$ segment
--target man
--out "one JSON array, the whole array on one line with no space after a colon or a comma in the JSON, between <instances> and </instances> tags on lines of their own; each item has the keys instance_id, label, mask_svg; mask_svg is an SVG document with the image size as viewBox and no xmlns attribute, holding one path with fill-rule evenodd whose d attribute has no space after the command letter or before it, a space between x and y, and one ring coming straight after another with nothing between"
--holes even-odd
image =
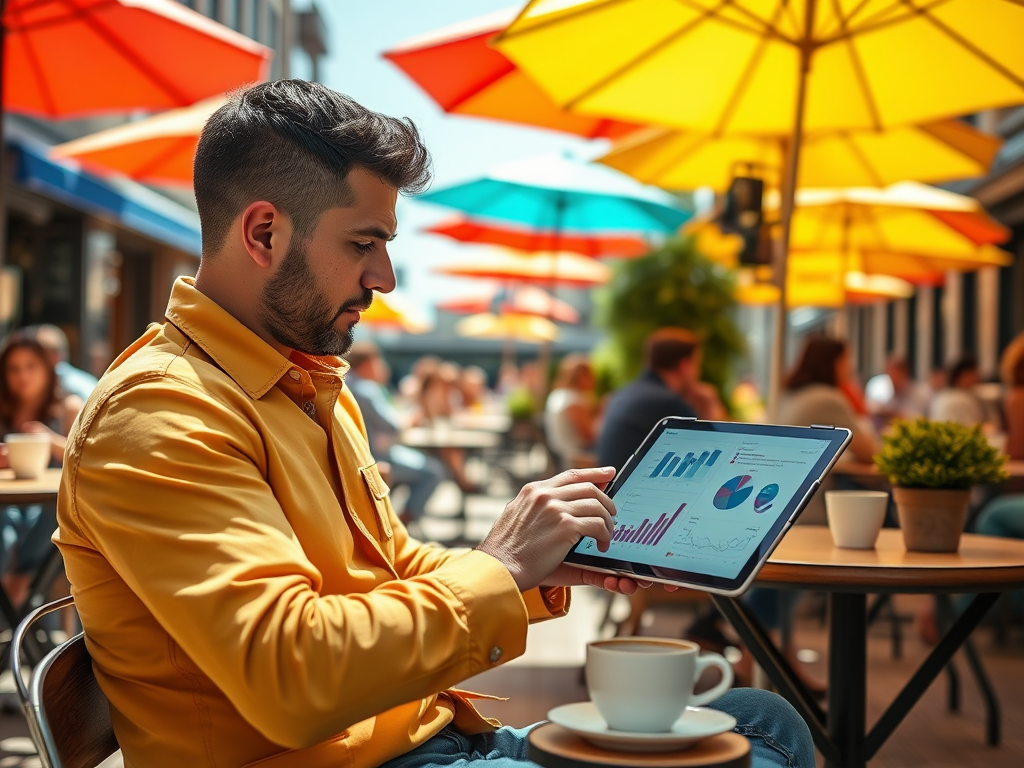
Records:
<instances>
[{"instance_id":1,"label":"man","mask_svg":"<svg viewBox=\"0 0 1024 768\"><path fill-rule=\"evenodd\" d=\"M687 329L669 327L655 330L646 341L643 372L637 379L617 392L608 403L597 445L598 463L621 468L658 421L669 416L692 417L716 420L725 419L726 413L713 387L699 380L701 358L699 337Z\"/></svg>"},{"instance_id":2,"label":"man","mask_svg":"<svg viewBox=\"0 0 1024 768\"><path fill-rule=\"evenodd\" d=\"M57 326L50 324L43 324L27 329L47 352L54 367L60 386L64 393L78 396L85 402L98 382L92 374L73 366L68 362L69 346L66 334Z\"/></svg>"},{"instance_id":3,"label":"man","mask_svg":"<svg viewBox=\"0 0 1024 768\"><path fill-rule=\"evenodd\" d=\"M197 278L176 281L162 326L154 326L113 363L84 409L69 444L58 509L58 535L99 683L110 702L112 722L127 765L166 768L259 765L263 768L376 768L398 758L406 766L473 761L494 743L511 759L523 761L523 738L480 716L456 683L523 653L528 621L561 615L568 609L568 585L586 583L631 593L636 582L583 573L560 562L580 536L595 537L603 549L611 537L614 506L599 489L613 476L610 468L573 472L527 486L508 506L477 550L448 551L413 541L393 512L338 357L350 347L352 328L377 291L388 292L396 285L386 245L396 235L396 194L425 187L429 158L412 123L379 115L317 84L286 80L258 85L234 97L212 115L198 140L193 179L203 236L203 254ZM735 711L773 765L809 750L806 728L791 710L767 723L755 692L740 692Z\"/></svg>"},{"instance_id":4,"label":"man","mask_svg":"<svg viewBox=\"0 0 1024 768\"><path fill-rule=\"evenodd\" d=\"M881 405L878 410L878 415L886 419L898 418L903 419L912 419L926 417L929 412L932 394L927 384L916 382L911 374L909 365L906 359L899 355L891 355L886 362L886 373L892 385L892 395L887 402Z\"/></svg>"},{"instance_id":5,"label":"man","mask_svg":"<svg viewBox=\"0 0 1024 768\"><path fill-rule=\"evenodd\" d=\"M400 518L405 524L424 515L426 502L446 475L444 465L436 458L395 442L401 428L399 417L386 396L385 386L390 374L386 363L383 359L377 346L371 342L356 342L346 356L350 366L345 382L354 397L363 418L371 450L375 458L390 465L390 481L393 486L405 485L409 486L409 496Z\"/></svg>"}]
</instances>

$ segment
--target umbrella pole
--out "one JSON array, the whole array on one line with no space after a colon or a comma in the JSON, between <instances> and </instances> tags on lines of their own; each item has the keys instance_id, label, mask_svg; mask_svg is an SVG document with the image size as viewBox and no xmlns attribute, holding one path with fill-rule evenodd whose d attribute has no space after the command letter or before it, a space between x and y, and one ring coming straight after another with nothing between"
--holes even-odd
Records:
<instances>
[{"instance_id":1,"label":"umbrella pole","mask_svg":"<svg viewBox=\"0 0 1024 768\"><path fill-rule=\"evenodd\" d=\"M804 123L807 82L813 52L810 46L813 31L816 1L812 0L806 4L805 32L800 51L800 68L795 115L792 137L785 148L785 176L782 194L781 217L781 233L776 254L775 275L779 291L779 302L775 315L772 363L770 370L768 401L768 416L770 421L776 421L778 417L783 375L786 365L786 356L788 321L787 310L787 267L792 218L795 206L795 198Z\"/></svg>"}]
</instances>

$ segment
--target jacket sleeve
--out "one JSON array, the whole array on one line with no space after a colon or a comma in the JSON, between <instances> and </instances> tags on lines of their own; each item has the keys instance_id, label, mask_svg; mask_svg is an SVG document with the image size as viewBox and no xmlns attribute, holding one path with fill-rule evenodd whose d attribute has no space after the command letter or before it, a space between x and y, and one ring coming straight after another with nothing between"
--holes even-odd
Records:
<instances>
[{"instance_id":1,"label":"jacket sleeve","mask_svg":"<svg viewBox=\"0 0 1024 768\"><path fill-rule=\"evenodd\" d=\"M342 732L346 727L401 704L430 696L495 665L524 653L528 614L522 597L504 566L479 551L454 552L443 556L407 556L410 577L386 582L367 593L320 595L321 576L306 557L267 481L264 443L244 413L245 402L225 404L181 382L172 386L161 378L117 393L79 425L65 479L60 509L128 584L170 636L257 730L277 744L300 749Z\"/></svg>"}]
</instances>

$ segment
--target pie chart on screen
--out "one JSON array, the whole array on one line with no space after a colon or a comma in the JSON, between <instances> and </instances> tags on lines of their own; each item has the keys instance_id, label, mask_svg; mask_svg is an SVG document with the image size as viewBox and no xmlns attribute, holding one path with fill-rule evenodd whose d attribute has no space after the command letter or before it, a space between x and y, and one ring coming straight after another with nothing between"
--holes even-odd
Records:
<instances>
[{"instance_id":1,"label":"pie chart on screen","mask_svg":"<svg viewBox=\"0 0 1024 768\"><path fill-rule=\"evenodd\" d=\"M755 498L754 505L755 513L762 514L772 507L772 503L778 495L780 485L772 483L765 486L760 490Z\"/></svg>"},{"instance_id":2,"label":"pie chart on screen","mask_svg":"<svg viewBox=\"0 0 1024 768\"><path fill-rule=\"evenodd\" d=\"M718 489L713 500L714 506L720 510L729 510L737 507L747 500L753 490L752 479L751 475L742 475L730 479Z\"/></svg>"}]
</instances>

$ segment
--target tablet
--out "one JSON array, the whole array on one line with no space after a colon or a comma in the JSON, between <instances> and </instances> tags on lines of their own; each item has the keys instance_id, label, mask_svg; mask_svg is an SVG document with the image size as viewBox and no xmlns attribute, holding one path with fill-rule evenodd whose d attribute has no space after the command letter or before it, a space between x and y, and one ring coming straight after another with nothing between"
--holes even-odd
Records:
<instances>
[{"instance_id":1,"label":"tablet","mask_svg":"<svg viewBox=\"0 0 1024 768\"><path fill-rule=\"evenodd\" d=\"M660 421L616 476L607 491L616 504L615 532L608 552L599 552L595 539L584 537L570 551L565 561L583 568L672 584L728 595L743 593L853 437L849 430L828 426L799 427L718 422L672 417Z\"/></svg>"}]
</instances>

